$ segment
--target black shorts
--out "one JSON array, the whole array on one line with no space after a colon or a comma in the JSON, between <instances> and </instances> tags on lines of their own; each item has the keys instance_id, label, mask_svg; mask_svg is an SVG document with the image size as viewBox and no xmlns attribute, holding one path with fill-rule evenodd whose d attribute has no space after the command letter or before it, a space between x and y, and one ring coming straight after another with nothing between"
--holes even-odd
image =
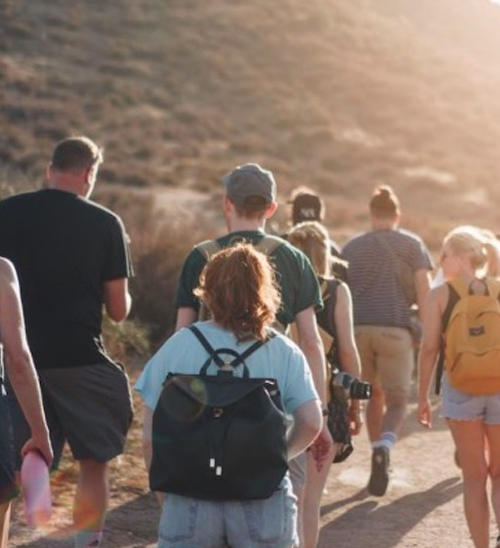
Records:
<instances>
[{"instance_id":1,"label":"black shorts","mask_svg":"<svg viewBox=\"0 0 500 548\"><path fill-rule=\"evenodd\" d=\"M6 396L1 393L2 386L0 381L0 472L0 505L16 497L18 493L14 476L14 450L11 424L8 401Z\"/></svg>"},{"instance_id":2,"label":"black shorts","mask_svg":"<svg viewBox=\"0 0 500 548\"><path fill-rule=\"evenodd\" d=\"M76 460L91 459L100 462L106 462L123 453L126 435L130 427L133 416L132 401L129 380L122 366L111 363L102 363L94 365L65 368L43 369L38 371L46 415L54 451L54 469L59 463L66 440ZM11 410L14 429L14 439L17 457L16 462L16 470L20 465L20 450L29 436L29 430L16 401Z\"/></svg>"}]
</instances>

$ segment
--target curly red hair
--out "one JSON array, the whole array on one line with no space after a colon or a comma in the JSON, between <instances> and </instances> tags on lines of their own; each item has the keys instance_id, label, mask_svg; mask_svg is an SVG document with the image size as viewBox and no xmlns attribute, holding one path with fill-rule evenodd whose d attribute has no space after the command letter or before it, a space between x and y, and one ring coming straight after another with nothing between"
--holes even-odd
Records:
<instances>
[{"instance_id":1,"label":"curly red hair","mask_svg":"<svg viewBox=\"0 0 500 548\"><path fill-rule=\"evenodd\" d=\"M220 251L207 263L200 277L200 285L194 292L204 303L208 307L215 322L234 332L239 342L252 339L263 340L267 339L267 328L273 323L280 304L280 294L275 281L274 271L266 255L256 250L250 243L238 243L233 246Z\"/></svg>"}]
</instances>

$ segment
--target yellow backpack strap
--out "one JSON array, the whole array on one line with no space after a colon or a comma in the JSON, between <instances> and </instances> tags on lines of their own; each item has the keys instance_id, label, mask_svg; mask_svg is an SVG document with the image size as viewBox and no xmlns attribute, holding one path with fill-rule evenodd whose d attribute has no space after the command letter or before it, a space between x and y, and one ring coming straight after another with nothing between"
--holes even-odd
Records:
<instances>
[{"instance_id":1,"label":"yellow backpack strap","mask_svg":"<svg viewBox=\"0 0 500 548\"><path fill-rule=\"evenodd\" d=\"M469 287L465 281L461 278L456 278L448 282L450 286L452 286L459 296L461 298L465 297L469 295Z\"/></svg>"},{"instance_id":2,"label":"yellow backpack strap","mask_svg":"<svg viewBox=\"0 0 500 548\"><path fill-rule=\"evenodd\" d=\"M284 243L283 239L270 235L266 234L254 247L267 255L269 255L276 249Z\"/></svg>"},{"instance_id":3,"label":"yellow backpack strap","mask_svg":"<svg viewBox=\"0 0 500 548\"><path fill-rule=\"evenodd\" d=\"M488 278L487 281L487 285L490 295L496 299L499 299L500 293L500 280L496 278Z\"/></svg>"},{"instance_id":4,"label":"yellow backpack strap","mask_svg":"<svg viewBox=\"0 0 500 548\"><path fill-rule=\"evenodd\" d=\"M448 282L455 290L460 297L461 298L465 297L469 295L469 287L465 281L461 278L456 278ZM490 296L492 296L497 299L499 298L500 294L500 280L496 278L487 278L485 282Z\"/></svg>"},{"instance_id":5,"label":"yellow backpack strap","mask_svg":"<svg viewBox=\"0 0 500 548\"><path fill-rule=\"evenodd\" d=\"M207 262L221 249L221 247L216 240L208 240L196 245L195 247L205 258Z\"/></svg>"}]
</instances>

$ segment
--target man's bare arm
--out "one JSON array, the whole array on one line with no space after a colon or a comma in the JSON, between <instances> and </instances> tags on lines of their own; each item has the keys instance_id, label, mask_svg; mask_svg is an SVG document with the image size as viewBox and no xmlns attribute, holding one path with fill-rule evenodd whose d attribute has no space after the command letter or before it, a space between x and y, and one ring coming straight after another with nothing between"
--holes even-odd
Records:
<instances>
[{"instance_id":1,"label":"man's bare arm","mask_svg":"<svg viewBox=\"0 0 500 548\"><path fill-rule=\"evenodd\" d=\"M128 288L128 278L121 278L104 282L104 302L107 314L114 321L119 323L127 317L130 311L132 300Z\"/></svg>"}]
</instances>

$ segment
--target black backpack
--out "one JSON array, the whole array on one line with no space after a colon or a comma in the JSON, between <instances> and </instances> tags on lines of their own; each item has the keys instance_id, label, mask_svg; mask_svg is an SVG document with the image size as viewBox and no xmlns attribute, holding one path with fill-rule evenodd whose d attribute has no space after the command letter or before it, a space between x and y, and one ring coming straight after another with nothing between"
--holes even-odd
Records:
<instances>
[{"instance_id":1,"label":"black backpack","mask_svg":"<svg viewBox=\"0 0 500 548\"><path fill-rule=\"evenodd\" d=\"M153 415L153 456L149 476L152 491L160 491L209 500L268 499L278 487L288 469L287 459L285 415L282 410L280 393L275 379L249 377L249 372L244 360L263 345L257 341L241 354L226 348L214 350L197 327L191 325L190 329L210 355L197 374L167 374L160 398ZM212 360L220 368L217 375L208 375L207 370ZM218 354L232 355L236 358L229 363L225 363ZM233 369L243 366L243 377L233 376Z\"/></svg>"}]
</instances>

